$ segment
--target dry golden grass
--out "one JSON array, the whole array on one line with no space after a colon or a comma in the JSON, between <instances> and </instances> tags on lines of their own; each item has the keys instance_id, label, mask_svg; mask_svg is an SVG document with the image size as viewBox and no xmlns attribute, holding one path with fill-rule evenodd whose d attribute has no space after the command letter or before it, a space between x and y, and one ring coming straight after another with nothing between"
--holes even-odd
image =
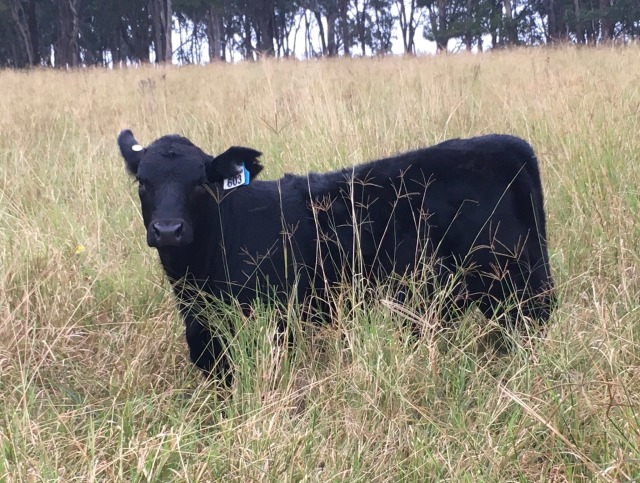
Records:
<instances>
[{"instance_id":1,"label":"dry golden grass","mask_svg":"<svg viewBox=\"0 0 640 483\"><path fill-rule=\"evenodd\" d=\"M0 478L9 481L218 481L421 481L441 479L460 481L534 481L626 480L640 477L640 193L640 49L592 50L567 48L434 57L337 60L85 71L0 71L0 323ZM401 330L402 310L383 304L346 311L334 327L311 331L289 355L278 351L270 344L274 314L265 308L251 320L237 319L241 329L235 345L238 379L228 398L218 393L188 364L181 325L154 253L146 247L134 189L117 151L115 136L123 127L131 127L143 144L171 131L183 134L214 154L231 145L248 145L264 152L265 179L284 173L331 169L460 136L502 131L526 138L539 153L545 190L553 270L559 285L560 303L545 338L532 350L521 347L500 357L479 348L488 327L472 315L454 328L416 344Z\"/></svg>"}]
</instances>

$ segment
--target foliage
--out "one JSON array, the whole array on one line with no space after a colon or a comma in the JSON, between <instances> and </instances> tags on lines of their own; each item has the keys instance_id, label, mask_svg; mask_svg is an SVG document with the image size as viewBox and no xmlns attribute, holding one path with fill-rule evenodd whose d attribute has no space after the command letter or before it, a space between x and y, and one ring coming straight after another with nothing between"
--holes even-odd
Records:
<instances>
[{"instance_id":1,"label":"foliage","mask_svg":"<svg viewBox=\"0 0 640 483\"><path fill-rule=\"evenodd\" d=\"M153 61L157 62L202 63L206 60L256 59L266 56L297 56L377 55L391 53L393 41L398 42L408 54L416 54L415 37L421 29L423 37L436 43L439 50L446 50L452 38L468 50L475 48L482 50L489 39L493 47L564 42L599 44L612 42L629 43L640 36L640 3L633 0L251 0L1 0L0 5L0 66L11 67L50 65L63 68L84 65L118 66ZM174 35L165 35L170 28Z\"/></svg>"}]
</instances>

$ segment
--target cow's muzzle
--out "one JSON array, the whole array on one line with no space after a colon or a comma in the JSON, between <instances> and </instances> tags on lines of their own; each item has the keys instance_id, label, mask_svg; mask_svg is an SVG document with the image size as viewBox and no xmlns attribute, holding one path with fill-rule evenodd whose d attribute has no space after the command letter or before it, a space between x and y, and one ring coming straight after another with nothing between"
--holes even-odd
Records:
<instances>
[{"instance_id":1,"label":"cow's muzzle","mask_svg":"<svg viewBox=\"0 0 640 483\"><path fill-rule=\"evenodd\" d=\"M148 228L147 237L148 245L157 248L172 246L183 246L192 243L192 234L186 223L181 219L170 219L168 220L161 220L153 221Z\"/></svg>"}]
</instances>

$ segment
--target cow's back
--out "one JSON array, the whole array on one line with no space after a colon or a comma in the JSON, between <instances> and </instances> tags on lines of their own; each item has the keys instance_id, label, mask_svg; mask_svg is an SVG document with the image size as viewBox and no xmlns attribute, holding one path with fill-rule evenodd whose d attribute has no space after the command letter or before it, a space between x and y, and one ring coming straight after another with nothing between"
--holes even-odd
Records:
<instances>
[{"instance_id":1,"label":"cow's back","mask_svg":"<svg viewBox=\"0 0 640 483\"><path fill-rule=\"evenodd\" d=\"M472 302L474 293L482 294L480 303L489 298L504 300L509 294L508 284L515 286L515 296L524 297L544 291L552 285L548 269L545 220L537 158L531 148L524 140L510 136L494 135L464 140L451 140L432 147L369 163L326 175L316 175L314 203L322 208L314 213L322 233L323 270L338 278L346 266L375 276L410 273L425 267L448 275L464 273L464 286ZM486 303L486 313L494 308Z\"/></svg>"}]
</instances>

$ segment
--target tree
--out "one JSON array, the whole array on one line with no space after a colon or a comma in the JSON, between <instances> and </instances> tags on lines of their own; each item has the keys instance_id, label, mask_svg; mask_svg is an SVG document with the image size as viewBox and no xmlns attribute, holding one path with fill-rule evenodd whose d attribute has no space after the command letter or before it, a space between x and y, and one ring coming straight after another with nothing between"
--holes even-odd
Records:
<instances>
[{"instance_id":1,"label":"tree","mask_svg":"<svg viewBox=\"0 0 640 483\"><path fill-rule=\"evenodd\" d=\"M156 63L164 63L171 62L173 53L172 48L172 37L173 15L172 0L149 0L149 8L151 16L151 25L154 41L155 59Z\"/></svg>"},{"instance_id":2,"label":"tree","mask_svg":"<svg viewBox=\"0 0 640 483\"><path fill-rule=\"evenodd\" d=\"M78 4L78 0L55 0L55 4L57 8L58 12L57 18L58 22L57 37L55 44L55 66L60 68L69 67L77 67L80 62L80 57L78 41L79 37Z\"/></svg>"},{"instance_id":3,"label":"tree","mask_svg":"<svg viewBox=\"0 0 640 483\"><path fill-rule=\"evenodd\" d=\"M355 45L366 55L386 54L391 51L394 39L392 33L397 27L404 52L415 53L415 32L423 21L425 38L436 43L438 51L446 50L449 40L455 39L470 49L483 47L483 36L491 35L493 48L507 47L518 44L533 45L557 42L569 42L591 44L634 41L640 37L640 2L636 0L0 0L0 67L53 66L66 69L82 65L116 66L149 61L151 52L156 62L203 62L208 48L210 61L236 58L256 59L260 56L290 56L296 49L296 33L304 29L306 56L350 56ZM181 42L174 51L172 41L173 33L179 33Z\"/></svg>"},{"instance_id":4,"label":"tree","mask_svg":"<svg viewBox=\"0 0 640 483\"><path fill-rule=\"evenodd\" d=\"M422 19L423 12L418 6L418 0L395 0L396 8L398 9L399 15L398 19L402 38L404 53L415 55L415 35L417 27Z\"/></svg>"},{"instance_id":5,"label":"tree","mask_svg":"<svg viewBox=\"0 0 640 483\"><path fill-rule=\"evenodd\" d=\"M40 60L38 46L39 39L35 0L9 0L9 6L16 31L21 53L26 61L26 65L34 66L38 64ZM24 61L18 57L18 66L25 65Z\"/></svg>"},{"instance_id":6,"label":"tree","mask_svg":"<svg viewBox=\"0 0 640 483\"><path fill-rule=\"evenodd\" d=\"M372 53L378 55L391 53L392 49L393 29L396 18L391 14L391 8L394 0L371 0L369 4L369 14L368 18L369 24L366 28L370 33L370 46Z\"/></svg>"},{"instance_id":7,"label":"tree","mask_svg":"<svg viewBox=\"0 0 640 483\"><path fill-rule=\"evenodd\" d=\"M446 51L449 40L458 36L463 33L460 28L461 21L464 17L466 10L466 0L421 0L421 5L428 9L427 19L424 30L424 36L427 40L434 41L438 52Z\"/></svg>"},{"instance_id":8,"label":"tree","mask_svg":"<svg viewBox=\"0 0 640 483\"><path fill-rule=\"evenodd\" d=\"M349 0L338 0L339 22L341 38L343 47L343 51L345 56L350 56L351 36L349 28Z\"/></svg>"}]
</instances>

